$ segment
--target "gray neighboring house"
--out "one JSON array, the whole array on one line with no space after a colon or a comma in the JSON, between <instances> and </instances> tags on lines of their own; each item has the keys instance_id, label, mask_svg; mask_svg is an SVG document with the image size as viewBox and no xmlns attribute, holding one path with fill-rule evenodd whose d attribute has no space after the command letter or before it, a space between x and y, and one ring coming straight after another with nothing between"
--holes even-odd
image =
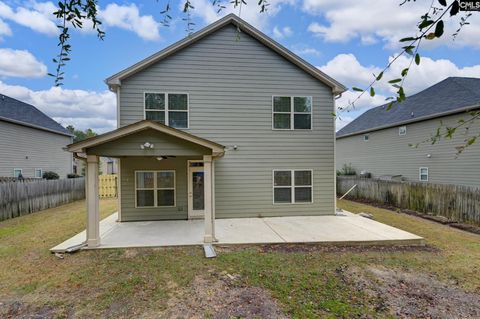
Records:
<instances>
[{"instance_id":1,"label":"gray neighboring house","mask_svg":"<svg viewBox=\"0 0 480 319\"><path fill-rule=\"evenodd\" d=\"M66 178L67 174L72 173L72 154L63 149L72 142L72 136L65 128L33 106L10 97L0 94L0 177L18 177L20 173L24 178L41 178L44 171L53 171L59 174L60 178Z\"/></svg>"},{"instance_id":2,"label":"gray neighboring house","mask_svg":"<svg viewBox=\"0 0 480 319\"><path fill-rule=\"evenodd\" d=\"M341 169L344 164L350 164L358 173L365 171L370 173L375 177L392 177L409 181L475 186L480 187L480 140L466 149L461 155L455 158L457 147L465 146L465 139L480 134L480 119L470 126L468 134L464 135L464 130L459 129L452 139L443 140L433 145L429 142L420 144L417 149L409 146L429 139L441 125L452 127L458 125L460 120L470 118L468 111L480 109L480 78L450 77L410 97L404 102L387 111L384 105L368 110L346 126L337 132L336 151L336 161L337 169Z\"/></svg>"},{"instance_id":3,"label":"gray neighboring house","mask_svg":"<svg viewBox=\"0 0 480 319\"><path fill-rule=\"evenodd\" d=\"M118 119L119 129L70 145L69 150L78 154L86 154L87 168L87 244L96 247L99 243L98 186L96 182L99 156L113 157L119 159L119 218L121 222L148 220L188 219L201 218L205 220L205 243L214 241L214 218L311 215L331 215L335 213L335 177L334 156L335 134L333 113L335 97L345 91L345 87L236 16L229 15L203 29L122 71L105 80L110 89L117 94Z\"/></svg>"}]
</instances>

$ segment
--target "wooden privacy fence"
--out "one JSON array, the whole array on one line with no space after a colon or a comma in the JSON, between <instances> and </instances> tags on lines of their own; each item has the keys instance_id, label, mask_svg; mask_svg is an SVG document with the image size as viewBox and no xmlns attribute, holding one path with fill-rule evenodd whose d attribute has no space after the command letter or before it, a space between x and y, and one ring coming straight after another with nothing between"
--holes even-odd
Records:
<instances>
[{"instance_id":1,"label":"wooden privacy fence","mask_svg":"<svg viewBox=\"0 0 480 319\"><path fill-rule=\"evenodd\" d=\"M113 174L108 174L110 175L100 175L99 178L99 194L100 198L104 198L115 197L117 196L117 175Z\"/></svg>"},{"instance_id":2,"label":"wooden privacy fence","mask_svg":"<svg viewBox=\"0 0 480 319\"><path fill-rule=\"evenodd\" d=\"M346 198L371 200L378 203L390 205L400 208L412 210L432 215L442 216L454 221L472 223L480 225L480 188L464 186L424 183L388 181L367 178L353 177L345 177L339 176L337 179L337 195L341 196L350 189L353 185L357 184L357 187L348 194Z\"/></svg>"},{"instance_id":3,"label":"wooden privacy fence","mask_svg":"<svg viewBox=\"0 0 480 319\"><path fill-rule=\"evenodd\" d=\"M21 181L0 183L0 220L12 218L68 203L85 198L85 183L84 178L75 178L73 179L45 180L27 181Z\"/></svg>"}]
</instances>

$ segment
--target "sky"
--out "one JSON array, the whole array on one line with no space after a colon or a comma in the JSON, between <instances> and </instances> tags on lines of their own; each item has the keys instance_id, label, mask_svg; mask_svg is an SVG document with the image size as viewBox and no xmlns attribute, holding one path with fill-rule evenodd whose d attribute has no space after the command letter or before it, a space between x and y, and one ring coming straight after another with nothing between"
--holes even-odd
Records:
<instances>
[{"instance_id":1,"label":"sky","mask_svg":"<svg viewBox=\"0 0 480 319\"><path fill-rule=\"evenodd\" d=\"M91 128L100 133L116 128L116 98L104 83L104 79L179 40L187 35L181 1L170 0L172 20L169 27L162 26L162 12L166 2L161 0L131 1L98 1L99 17L106 35L101 42L90 27L80 30L72 30L71 38L72 52L65 70L65 78L63 87L55 87L53 78L46 74L56 69L52 59L58 52L58 22L52 13L56 10L56 2L26 0L0 1L0 93L34 105L63 125L73 125L79 129ZM218 13L211 0L193 0L192 20L196 31L229 13L234 13L346 86L366 87L400 49L399 38L415 35L417 22L432 2L425 0L410 1L400 7L401 0L269 0L268 13L259 13L257 2L250 0L241 8L233 8L229 0L224 0L225 9ZM462 15L447 20L443 37L434 41L424 41L420 52L422 56L420 66L413 66L405 83L406 95L412 95L450 76L480 77L480 13L475 13L456 39L452 38ZM395 93L387 81L397 77L410 60L402 56L385 74L382 81L375 86L377 94L374 98L365 95L352 106L338 113L337 130L370 108L384 104L385 98ZM348 90L336 101L337 107L343 108L356 98L359 93Z\"/></svg>"}]
</instances>

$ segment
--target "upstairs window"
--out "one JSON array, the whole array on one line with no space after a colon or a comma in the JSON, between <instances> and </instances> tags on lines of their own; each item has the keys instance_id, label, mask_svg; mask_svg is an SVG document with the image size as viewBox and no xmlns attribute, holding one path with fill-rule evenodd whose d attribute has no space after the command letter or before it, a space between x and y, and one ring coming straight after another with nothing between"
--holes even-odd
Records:
<instances>
[{"instance_id":1,"label":"upstairs window","mask_svg":"<svg viewBox=\"0 0 480 319\"><path fill-rule=\"evenodd\" d=\"M312 203L312 170L274 170L273 172L274 204L291 203Z\"/></svg>"},{"instance_id":2,"label":"upstairs window","mask_svg":"<svg viewBox=\"0 0 480 319\"><path fill-rule=\"evenodd\" d=\"M366 141L369 141L369 134L365 134L363 138L365 142Z\"/></svg>"},{"instance_id":3,"label":"upstairs window","mask_svg":"<svg viewBox=\"0 0 480 319\"><path fill-rule=\"evenodd\" d=\"M278 130L303 130L301 129L308 130L312 128L312 97L288 96L273 96L273 129Z\"/></svg>"},{"instance_id":4,"label":"upstairs window","mask_svg":"<svg viewBox=\"0 0 480 319\"><path fill-rule=\"evenodd\" d=\"M421 167L419 170L419 180L424 182L428 182L429 176L428 167Z\"/></svg>"},{"instance_id":5,"label":"upstairs window","mask_svg":"<svg viewBox=\"0 0 480 319\"><path fill-rule=\"evenodd\" d=\"M405 136L407 132L407 130L406 126L402 126L400 127L399 128L399 136Z\"/></svg>"},{"instance_id":6,"label":"upstairs window","mask_svg":"<svg viewBox=\"0 0 480 319\"><path fill-rule=\"evenodd\" d=\"M178 93L145 93L144 99L145 101L144 107L145 111L145 119L156 121L175 128L189 128L189 117L188 94Z\"/></svg>"}]
</instances>

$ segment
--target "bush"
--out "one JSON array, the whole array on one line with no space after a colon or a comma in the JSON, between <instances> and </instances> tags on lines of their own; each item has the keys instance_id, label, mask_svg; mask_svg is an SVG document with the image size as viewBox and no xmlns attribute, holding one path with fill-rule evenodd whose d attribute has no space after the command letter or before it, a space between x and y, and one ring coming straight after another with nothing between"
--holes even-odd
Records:
<instances>
[{"instance_id":1,"label":"bush","mask_svg":"<svg viewBox=\"0 0 480 319\"><path fill-rule=\"evenodd\" d=\"M69 173L68 175L67 173L67 178L71 179L73 178L77 178L81 177L80 175L73 173Z\"/></svg>"},{"instance_id":2,"label":"bush","mask_svg":"<svg viewBox=\"0 0 480 319\"><path fill-rule=\"evenodd\" d=\"M48 180L52 180L59 179L59 175L55 172L51 171L45 171L43 174L43 178Z\"/></svg>"},{"instance_id":3,"label":"bush","mask_svg":"<svg viewBox=\"0 0 480 319\"><path fill-rule=\"evenodd\" d=\"M356 175L356 171L355 170L352 166L351 164L344 164L341 170L337 171L337 175Z\"/></svg>"}]
</instances>

